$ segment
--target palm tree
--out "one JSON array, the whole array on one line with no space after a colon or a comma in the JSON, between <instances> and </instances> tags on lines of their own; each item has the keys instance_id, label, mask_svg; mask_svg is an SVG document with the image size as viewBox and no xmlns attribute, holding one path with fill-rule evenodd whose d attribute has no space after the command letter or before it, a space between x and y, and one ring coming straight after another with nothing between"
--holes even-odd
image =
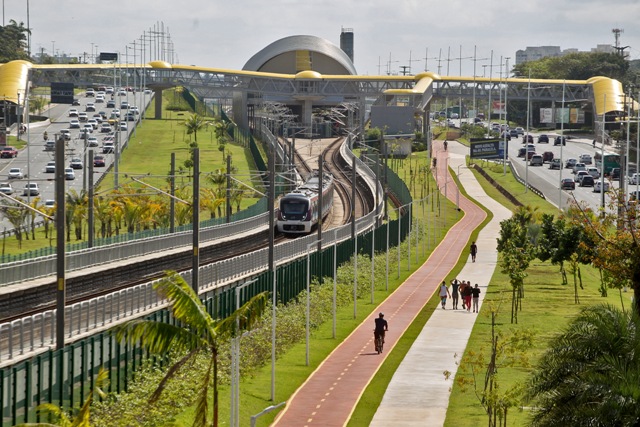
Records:
<instances>
[{"instance_id":1,"label":"palm tree","mask_svg":"<svg viewBox=\"0 0 640 427\"><path fill-rule=\"evenodd\" d=\"M208 353L210 359L200 385L196 403L194 426L207 426L209 385L213 384L213 426L218 426L218 362L219 340L224 337L234 336L240 332L236 327L237 322L245 329L250 329L266 306L268 294L262 293L252 298L229 317L223 320L213 319L192 288L176 272L168 272L166 277L153 285L157 292L169 301L171 311L180 326L148 320L138 319L127 322L116 329L117 340L133 343L139 342L152 354L165 355L174 350L186 353L170 368L151 397L151 403L157 401L168 382L187 364L200 354Z\"/></svg>"},{"instance_id":2,"label":"palm tree","mask_svg":"<svg viewBox=\"0 0 640 427\"><path fill-rule=\"evenodd\" d=\"M204 119L204 117L194 113L181 123L187 128L187 134L189 135L193 134L195 143L197 144L197 133L210 123L210 122Z\"/></svg>"},{"instance_id":3,"label":"palm tree","mask_svg":"<svg viewBox=\"0 0 640 427\"><path fill-rule=\"evenodd\" d=\"M554 340L542 358L529 383L528 398L535 401L532 426L640 426L640 318L635 311L624 312L612 306L599 305L585 308L563 333Z\"/></svg>"}]
</instances>

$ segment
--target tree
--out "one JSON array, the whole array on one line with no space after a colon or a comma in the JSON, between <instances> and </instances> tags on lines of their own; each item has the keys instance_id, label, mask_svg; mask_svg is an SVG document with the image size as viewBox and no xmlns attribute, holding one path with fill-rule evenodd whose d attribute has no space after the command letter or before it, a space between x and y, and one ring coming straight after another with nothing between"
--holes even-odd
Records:
<instances>
[{"instance_id":1,"label":"tree","mask_svg":"<svg viewBox=\"0 0 640 427\"><path fill-rule=\"evenodd\" d=\"M12 18L7 26L0 26L0 63L5 63L14 60L30 60L27 51L27 35L30 34L30 30L24 26L23 22L18 23L14 20Z\"/></svg>"},{"instance_id":2,"label":"tree","mask_svg":"<svg viewBox=\"0 0 640 427\"><path fill-rule=\"evenodd\" d=\"M127 322L116 329L117 339L135 343L139 342L151 353L164 356L174 349L184 354L170 367L151 398L152 403L158 399L168 382L183 368L197 356L204 353L208 354L209 358L206 371L202 377L196 402L194 426L207 426L208 396L211 384L213 388L213 403L212 426L218 426L218 347L220 338L238 335L241 330L250 329L259 317L267 304L267 293L262 293L252 298L229 317L222 320L212 318L192 288L176 272L168 272L167 277L154 284L156 291L169 301L171 312L177 321L176 325L141 319ZM236 329L236 321L240 325L240 329Z\"/></svg>"},{"instance_id":3,"label":"tree","mask_svg":"<svg viewBox=\"0 0 640 427\"><path fill-rule=\"evenodd\" d=\"M189 116L186 120L182 121L182 124L186 127L188 136L189 135L193 134L195 143L197 144L197 133L201 130L206 126L210 124L210 122L204 119L204 117L194 113Z\"/></svg>"},{"instance_id":4,"label":"tree","mask_svg":"<svg viewBox=\"0 0 640 427\"><path fill-rule=\"evenodd\" d=\"M584 80L597 76L604 76L625 82L627 79L627 73L629 69L629 62L622 56L614 53L590 52L579 52L557 57L547 57L534 61L529 61L518 64L513 67L514 76L524 78L529 78L529 70L531 73L531 78L542 79Z\"/></svg>"},{"instance_id":5,"label":"tree","mask_svg":"<svg viewBox=\"0 0 640 427\"><path fill-rule=\"evenodd\" d=\"M575 321L570 324L565 331L554 339L540 361L529 382L527 398L534 403L532 426L640 426L640 350L640 318L636 312L624 312L614 307L602 305L584 308Z\"/></svg>"}]
</instances>

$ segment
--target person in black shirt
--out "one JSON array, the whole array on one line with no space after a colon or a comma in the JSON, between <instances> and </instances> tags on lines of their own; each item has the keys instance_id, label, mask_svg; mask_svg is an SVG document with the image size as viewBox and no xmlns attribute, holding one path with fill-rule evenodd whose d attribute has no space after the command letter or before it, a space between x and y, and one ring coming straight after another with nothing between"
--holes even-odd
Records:
<instances>
[{"instance_id":1,"label":"person in black shirt","mask_svg":"<svg viewBox=\"0 0 640 427\"><path fill-rule=\"evenodd\" d=\"M479 298L481 291L477 284L475 284L475 287L471 289L473 301L473 312L478 312Z\"/></svg>"},{"instance_id":2,"label":"person in black shirt","mask_svg":"<svg viewBox=\"0 0 640 427\"><path fill-rule=\"evenodd\" d=\"M453 279L451 282L451 293L453 309L457 309L458 302L459 298L459 287L460 283L457 279Z\"/></svg>"},{"instance_id":3,"label":"person in black shirt","mask_svg":"<svg viewBox=\"0 0 640 427\"><path fill-rule=\"evenodd\" d=\"M471 253L472 262L475 262L476 260L477 251L478 249L476 244L475 241L473 241L470 247L470 255Z\"/></svg>"},{"instance_id":4,"label":"person in black shirt","mask_svg":"<svg viewBox=\"0 0 640 427\"><path fill-rule=\"evenodd\" d=\"M388 324L386 320L384 318L384 313L380 312L382 313L379 313L379 317L375 319L375 325L374 336L376 340L378 336L381 336L383 344L385 337L385 333L388 329Z\"/></svg>"}]
</instances>

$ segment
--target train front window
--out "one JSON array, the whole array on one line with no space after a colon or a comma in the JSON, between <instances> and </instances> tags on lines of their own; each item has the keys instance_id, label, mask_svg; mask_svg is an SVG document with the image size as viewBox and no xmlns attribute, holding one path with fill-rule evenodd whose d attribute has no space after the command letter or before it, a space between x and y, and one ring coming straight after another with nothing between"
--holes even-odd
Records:
<instances>
[{"instance_id":1,"label":"train front window","mask_svg":"<svg viewBox=\"0 0 640 427\"><path fill-rule=\"evenodd\" d=\"M288 201L281 203L280 209L283 214L288 215L304 215L307 210L307 201L296 201L288 200Z\"/></svg>"}]
</instances>

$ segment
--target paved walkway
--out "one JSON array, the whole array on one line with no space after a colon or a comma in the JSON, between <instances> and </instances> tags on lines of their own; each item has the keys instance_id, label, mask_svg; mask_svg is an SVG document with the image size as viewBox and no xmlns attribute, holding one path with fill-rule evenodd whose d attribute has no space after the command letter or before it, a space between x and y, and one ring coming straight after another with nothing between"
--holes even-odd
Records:
<instances>
[{"instance_id":1,"label":"paved walkway","mask_svg":"<svg viewBox=\"0 0 640 427\"><path fill-rule=\"evenodd\" d=\"M426 262L373 312L384 311L391 328L386 337L385 352L380 356L373 351L373 319L369 319L362 324L334 350L288 401L286 409L275 419L274 426L343 426L348 420L364 389L384 361L386 355L437 289L439 284L456 264L461 254L468 254L467 242L471 233L486 217L484 211L461 195L459 199L460 207L465 213L464 217L454 225ZM419 356L413 367L406 365L393 382L411 383L411 392L394 398L390 388L374 421L380 425L397 425L401 419L416 419L421 426L442 424L446 410L450 382L445 382L442 373L444 369L455 370L454 358L445 356L445 350L452 355L464 346L471 329L476 316L472 313L449 310L437 310L438 315L454 316L461 328L460 339L420 338L414 347ZM479 254L474 273L463 273L460 278L467 274L472 280L486 286L495 266L495 241L496 233L495 229L478 241ZM441 188L446 182L453 187L452 180L446 173L446 157L449 153L442 151L440 143L436 143L438 158L438 184ZM482 202L482 191L470 172L462 168L460 176L464 186L475 181L477 187L467 191ZM463 150L458 148L457 144L449 143L452 156L452 169L457 170L457 164L464 164ZM427 404L433 405L437 402L439 418L420 412ZM428 371L438 373L426 375L424 367L440 361L446 362L446 368L429 367ZM444 383L444 393L431 393L432 386L439 382ZM384 409L398 406L402 402L402 416ZM436 330L435 335L440 336L438 328L432 321L424 330ZM448 198L456 202L456 191L448 191ZM438 400L427 403L426 398L430 394ZM403 375L410 376L411 380L400 380ZM466 316L467 322L457 321L465 318L459 316ZM415 413L414 417L405 417L410 413ZM417 392L417 386L426 390ZM428 415L433 422L426 422ZM416 381L418 373L420 380Z\"/></svg>"},{"instance_id":2,"label":"paved walkway","mask_svg":"<svg viewBox=\"0 0 640 427\"><path fill-rule=\"evenodd\" d=\"M382 401L370 426L440 426L444 424L450 393L457 367L456 363L464 352L476 318L477 314L463 310L450 310L451 305L448 301L447 310L437 309L428 321L395 373L386 391ZM512 213L486 194L471 172L466 169L464 156L469 149L457 143L449 143L450 158L448 163L455 172L460 165L459 179L467 193L493 213L494 217L481 231L476 242L478 246L478 253L475 263L471 263L470 256L458 277L461 280L470 280L473 284L478 283L481 289L480 300L481 304L496 266L497 258L496 239L499 235L500 221L510 217ZM445 380L444 370L452 373L449 381ZM463 256L468 256L468 252L464 252Z\"/></svg>"}]
</instances>

